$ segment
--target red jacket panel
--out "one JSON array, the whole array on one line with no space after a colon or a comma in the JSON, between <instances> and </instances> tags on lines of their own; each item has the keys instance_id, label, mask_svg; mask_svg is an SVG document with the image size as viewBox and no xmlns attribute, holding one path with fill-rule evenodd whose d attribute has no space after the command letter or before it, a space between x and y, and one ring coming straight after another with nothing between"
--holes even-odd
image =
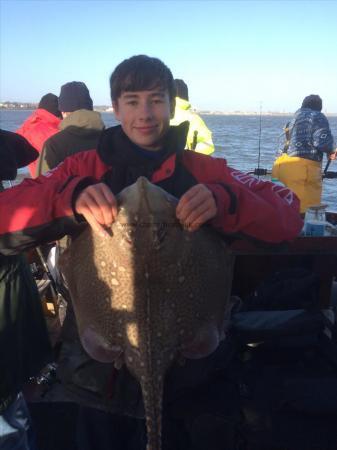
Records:
<instances>
[{"instance_id":1,"label":"red jacket panel","mask_svg":"<svg viewBox=\"0 0 337 450\"><path fill-rule=\"evenodd\" d=\"M55 116L46 110L41 108L34 111L26 120L16 132L26 138L31 145L40 153L41 153L44 143L49 137L60 131L58 127L61 119ZM38 159L28 165L32 177L35 177L37 163Z\"/></svg>"},{"instance_id":2,"label":"red jacket panel","mask_svg":"<svg viewBox=\"0 0 337 450\"><path fill-rule=\"evenodd\" d=\"M74 191L99 181L111 167L103 163L94 149L70 156L56 168L35 179L26 179L20 185L0 193L0 252L12 253L42 242L51 241L71 232L75 222L72 204ZM185 150L182 162L199 183L204 183L213 193L217 203L218 214L210 223L223 233L230 234L240 232L265 242L276 243L293 239L299 234L303 224L299 211L299 200L289 189L261 180L228 167L224 159L214 158ZM169 177L173 173L176 157L172 154L154 174L151 181L157 182Z\"/></svg>"},{"instance_id":3,"label":"red jacket panel","mask_svg":"<svg viewBox=\"0 0 337 450\"><path fill-rule=\"evenodd\" d=\"M199 182L207 185L212 191L216 199L218 208L218 213L211 224L225 233L235 233L240 232L265 242L276 243L294 239L301 231L303 222L299 214L299 201L296 195L289 189L260 179L227 166L226 160L219 158L209 158L204 155L186 151L184 155L184 162L186 166L193 174L197 172ZM234 214L228 209L229 191L237 204Z\"/></svg>"}]
</instances>

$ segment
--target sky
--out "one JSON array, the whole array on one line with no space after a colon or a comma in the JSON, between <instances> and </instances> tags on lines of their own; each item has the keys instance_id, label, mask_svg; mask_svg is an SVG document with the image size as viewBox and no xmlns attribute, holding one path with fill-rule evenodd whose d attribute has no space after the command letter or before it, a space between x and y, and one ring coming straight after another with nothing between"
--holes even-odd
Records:
<instances>
[{"instance_id":1,"label":"sky","mask_svg":"<svg viewBox=\"0 0 337 450\"><path fill-rule=\"evenodd\" d=\"M323 112L337 114L337 0L234 1L228 0L166 0L138 1L98 0L93 1L43 0L0 0L0 101L38 102L41 97L49 91L58 95L62 84L71 81L83 81L87 84L95 105L110 105L109 78L113 70L122 60L139 53L160 58L171 70L175 78L183 78L189 87L189 96L193 107L201 110L224 111L266 111L293 112L300 107L304 96L317 93L323 100Z\"/></svg>"}]
</instances>

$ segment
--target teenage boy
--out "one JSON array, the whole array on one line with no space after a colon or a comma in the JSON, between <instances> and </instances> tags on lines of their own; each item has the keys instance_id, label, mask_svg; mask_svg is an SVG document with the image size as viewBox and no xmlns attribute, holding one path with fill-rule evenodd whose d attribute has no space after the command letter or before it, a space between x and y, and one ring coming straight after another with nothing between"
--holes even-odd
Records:
<instances>
[{"instance_id":1,"label":"teenage boy","mask_svg":"<svg viewBox=\"0 0 337 450\"><path fill-rule=\"evenodd\" d=\"M142 176L179 198L176 214L181 223L192 232L206 223L225 234L247 236L270 243L276 243L295 238L302 228L298 200L289 189L262 181L228 167L225 160L184 150L188 128L187 122L175 127L170 127L169 123L174 111L175 90L173 77L169 69L158 59L140 55L129 58L117 66L110 79L111 97L115 115L122 125L103 130L97 149L79 153L68 158L55 169L34 180L26 180L20 185L0 195L0 252L13 253L28 247L59 238L76 230L79 222L86 220L95 231L104 235L106 226L110 225L117 216L116 194ZM107 390L112 370L109 366L95 363L85 356L78 359L78 368L72 359L73 385L82 383L89 394L87 404L104 409L110 401L109 410L121 415L138 416L140 391L124 368L114 376L114 387ZM98 424L102 422L102 412L89 408L82 416L80 449L128 448L124 439L134 434L134 421L128 429L127 420L124 427L114 426L115 433L111 436L110 427L103 427L109 438ZM193 362L193 376L195 381L195 367L199 364L207 364L207 376L215 366L208 357L206 362ZM123 435L120 440L120 448L116 435L121 429ZM85 371L87 367L90 372L86 379ZM117 416L110 414L107 421ZM139 441L135 448L140 449Z\"/></svg>"},{"instance_id":2,"label":"teenage boy","mask_svg":"<svg viewBox=\"0 0 337 450\"><path fill-rule=\"evenodd\" d=\"M117 66L110 79L111 96L115 114L121 125L103 131L98 148L71 156L54 170L34 180L26 180L17 187L1 194L0 201L1 218L0 231L0 251L15 252L45 241L53 240L73 231L82 215L97 232L105 233L104 227L113 221L117 213L115 194L142 175L159 185L180 199L177 208L177 216L192 232L206 222L226 234L240 233L263 241L276 243L292 239L298 235L302 225L298 212L299 202L290 190L249 176L227 166L226 160L183 150L187 131L187 124L170 128L169 123L174 111L174 81L170 70L158 59L141 55L129 58Z\"/></svg>"}]
</instances>

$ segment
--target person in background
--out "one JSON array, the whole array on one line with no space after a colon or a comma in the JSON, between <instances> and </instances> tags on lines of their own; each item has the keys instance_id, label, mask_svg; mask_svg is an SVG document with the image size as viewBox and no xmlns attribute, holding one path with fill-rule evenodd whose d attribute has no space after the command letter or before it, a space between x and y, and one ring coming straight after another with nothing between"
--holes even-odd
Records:
<instances>
[{"instance_id":1,"label":"person in background","mask_svg":"<svg viewBox=\"0 0 337 450\"><path fill-rule=\"evenodd\" d=\"M282 150L282 154L275 160L272 171L272 177L279 180L296 194L300 200L301 204L300 210L302 214L311 206L319 205L321 201L322 187L322 163L324 152L329 160L335 159L336 153L333 136L332 136L327 118L322 112L322 99L317 95L310 95L304 98L301 108L297 110L292 120L284 127L285 137L285 141Z\"/></svg>"},{"instance_id":2,"label":"person in background","mask_svg":"<svg viewBox=\"0 0 337 450\"><path fill-rule=\"evenodd\" d=\"M93 103L88 89L84 82L75 81L64 84L61 88L58 103L63 119L59 125L59 132L46 141L39 159L38 168L38 174L44 173L51 169L53 169L69 156L79 152L96 148L101 133L105 126L102 120L99 112L93 111ZM46 257L48 266L59 291L67 301L67 318L66 325L71 319L72 315L71 304L68 292L59 273L57 263L60 253L62 253L67 244L67 237L57 242L56 246L42 246L42 251Z\"/></svg>"},{"instance_id":3,"label":"person in background","mask_svg":"<svg viewBox=\"0 0 337 450\"><path fill-rule=\"evenodd\" d=\"M23 385L33 376L37 375L41 368L50 361L51 351L46 325L38 292L28 264L23 255L13 255L0 253L0 260L0 423L0 450L32 450L36 448L28 408L21 392ZM2 181L15 179L17 174L17 168L24 167L38 157L38 153L23 137L11 132L0 130L0 191L3 190Z\"/></svg>"},{"instance_id":4,"label":"person in background","mask_svg":"<svg viewBox=\"0 0 337 450\"><path fill-rule=\"evenodd\" d=\"M43 145L48 138L59 131L58 127L62 117L61 113L58 108L58 97L50 92L42 97L38 105L38 107L24 122L16 132L25 138L39 153L42 151ZM36 159L28 165L29 171L33 179L36 175L37 161Z\"/></svg>"},{"instance_id":5,"label":"person in background","mask_svg":"<svg viewBox=\"0 0 337 450\"><path fill-rule=\"evenodd\" d=\"M186 149L191 150L208 155L212 154L214 151L214 145L212 139L212 134L201 117L196 113L192 111L191 104L189 103L188 88L185 82L180 79L175 79L176 98L175 100L176 104L175 109L174 116L170 123L172 125L178 125L186 120L190 122L186 144Z\"/></svg>"},{"instance_id":6,"label":"person in background","mask_svg":"<svg viewBox=\"0 0 337 450\"><path fill-rule=\"evenodd\" d=\"M304 225L300 217L298 199L290 190L255 178L227 166L226 160L184 150L189 126L186 122L176 126L169 126L175 107L175 93L174 80L170 70L160 59L139 55L125 60L116 67L110 78L111 97L116 117L121 125L104 130L100 137L97 148L72 155L53 170L35 180L26 180L20 185L0 195L0 252L17 251L76 232L83 221L88 222L95 232L107 235L106 228L115 220L117 213L116 195L123 189L132 184L142 175L179 199L176 211L177 220L191 233L205 224L232 238L246 236L269 243L276 243L295 239ZM63 381L81 404L78 437L80 450L130 449L143 450L145 442L139 439L145 423L135 418L143 415L142 399L139 386L124 366L118 372L112 365L95 362L81 349L74 332L73 349ZM193 362L187 359L183 370L187 387L191 383L198 385L210 380L216 368L216 355ZM172 439L181 435L180 431L168 433ZM177 450L185 450L188 445L171 446ZM196 382L196 366L201 375ZM223 349L220 344L217 355L222 355ZM177 379L181 375L177 367ZM168 386L177 386L175 381Z\"/></svg>"},{"instance_id":7,"label":"person in background","mask_svg":"<svg viewBox=\"0 0 337 450\"><path fill-rule=\"evenodd\" d=\"M44 147L39 160L39 173L43 173L55 167L59 164L67 157L78 152L96 148L101 131L105 128L99 112L93 111L93 103L88 89L84 82L74 81L64 84L61 89L58 101L58 106L62 114L63 119L59 126L60 131L45 142Z\"/></svg>"},{"instance_id":8,"label":"person in background","mask_svg":"<svg viewBox=\"0 0 337 450\"><path fill-rule=\"evenodd\" d=\"M79 81L65 83L61 88L58 100L58 106L62 113L63 119L59 125L60 131L45 142L39 161L38 173L44 173L56 167L68 157L80 152L97 148L99 138L102 131L105 127L99 112L93 111L93 102L86 84ZM58 372L66 371L68 366L67 362L76 357L76 352L72 351L73 336L76 329L76 321L69 292L58 267L59 256L67 246L68 240L67 236L62 239L58 240L54 246L42 246L41 250L47 260L47 264L52 275L58 291L63 297L66 303L66 312L60 337L61 346L58 362L59 368Z\"/></svg>"}]
</instances>

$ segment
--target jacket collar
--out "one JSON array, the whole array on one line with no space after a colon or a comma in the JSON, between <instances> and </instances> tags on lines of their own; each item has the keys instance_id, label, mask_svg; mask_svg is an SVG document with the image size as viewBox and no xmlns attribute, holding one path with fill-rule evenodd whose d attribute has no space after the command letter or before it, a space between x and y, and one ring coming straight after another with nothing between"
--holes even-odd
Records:
<instances>
[{"instance_id":1,"label":"jacket collar","mask_svg":"<svg viewBox=\"0 0 337 450\"><path fill-rule=\"evenodd\" d=\"M101 134L97 151L100 158L103 162L112 168L104 175L103 180L115 194L119 192L124 188L132 184L142 175L153 182L171 177L175 171L177 158L181 159L183 154L189 123L186 122L176 127L170 127L164 140L163 150L158 158L150 159L142 152L129 139L125 134L120 126L110 128L106 130Z\"/></svg>"},{"instance_id":2,"label":"jacket collar","mask_svg":"<svg viewBox=\"0 0 337 450\"><path fill-rule=\"evenodd\" d=\"M59 126L60 129L63 130L69 127L75 127L83 129L96 130L100 130L104 129L104 124L102 120L99 112L89 110L81 109L73 112L62 120Z\"/></svg>"},{"instance_id":3,"label":"jacket collar","mask_svg":"<svg viewBox=\"0 0 337 450\"><path fill-rule=\"evenodd\" d=\"M121 126L114 126L103 131L99 141L97 151L100 158L104 163L110 166L136 167L144 165L148 166L150 164L148 158L139 152L136 147L125 134ZM165 150L161 158L152 162L154 166L159 167L166 159L172 155L181 155L184 150L189 126L189 122L184 122L177 126L170 126L164 141L163 146Z\"/></svg>"}]
</instances>

